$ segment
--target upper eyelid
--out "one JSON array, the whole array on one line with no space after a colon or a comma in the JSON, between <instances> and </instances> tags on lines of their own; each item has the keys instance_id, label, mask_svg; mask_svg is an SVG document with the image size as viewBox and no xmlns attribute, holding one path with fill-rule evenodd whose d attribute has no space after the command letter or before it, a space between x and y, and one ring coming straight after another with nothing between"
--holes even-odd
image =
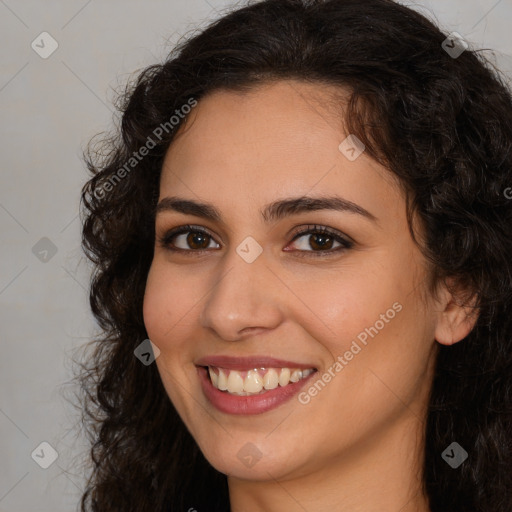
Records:
<instances>
[{"instance_id":1,"label":"upper eyelid","mask_svg":"<svg viewBox=\"0 0 512 512\"><path fill-rule=\"evenodd\" d=\"M294 229L289 236L294 237L300 235L307 234L311 231L318 231L323 230L333 235L349 239L346 241L351 241L351 237L339 231L320 224L310 224ZM162 238L165 238L169 236L173 236L186 233L192 231L196 231L204 233L215 239L216 235L212 234L209 229L202 226L190 225L182 225L164 231Z\"/></svg>"}]
</instances>

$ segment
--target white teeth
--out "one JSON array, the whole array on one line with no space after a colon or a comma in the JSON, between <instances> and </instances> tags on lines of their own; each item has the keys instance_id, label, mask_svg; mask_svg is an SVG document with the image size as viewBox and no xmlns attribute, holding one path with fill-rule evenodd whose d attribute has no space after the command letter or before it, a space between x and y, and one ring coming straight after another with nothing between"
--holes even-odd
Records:
<instances>
[{"instance_id":1,"label":"white teeth","mask_svg":"<svg viewBox=\"0 0 512 512\"><path fill-rule=\"evenodd\" d=\"M315 369L305 369L307 370L285 368L255 369L246 372L242 372L235 370L216 369L208 367L210 378L214 387L222 391L241 396L264 393L268 390L276 389L279 386L283 387L291 383L297 382L313 373Z\"/></svg>"},{"instance_id":2,"label":"white teeth","mask_svg":"<svg viewBox=\"0 0 512 512\"><path fill-rule=\"evenodd\" d=\"M210 377L214 386L218 388L219 386L218 387L219 376L215 373L211 367L208 368L208 369Z\"/></svg>"},{"instance_id":3,"label":"white teeth","mask_svg":"<svg viewBox=\"0 0 512 512\"><path fill-rule=\"evenodd\" d=\"M219 390L226 391L228 387L227 384L227 378L225 374L222 369L219 369L218 386L217 386Z\"/></svg>"},{"instance_id":4,"label":"white teeth","mask_svg":"<svg viewBox=\"0 0 512 512\"><path fill-rule=\"evenodd\" d=\"M279 376L279 385L283 387L289 383L291 374L290 369L286 368L283 368Z\"/></svg>"},{"instance_id":5,"label":"white teeth","mask_svg":"<svg viewBox=\"0 0 512 512\"><path fill-rule=\"evenodd\" d=\"M247 376L243 382L243 390L247 392L255 393L259 393L263 388L263 379L258 372L254 370L250 370L247 375Z\"/></svg>"},{"instance_id":6,"label":"white teeth","mask_svg":"<svg viewBox=\"0 0 512 512\"><path fill-rule=\"evenodd\" d=\"M244 380L241 376L239 372L230 371L227 381L227 391L231 393L241 393L244 389Z\"/></svg>"},{"instance_id":7,"label":"white teeth","mask_svg":"<svg viewBox=\"0 0 512 512\"><path fill-rule=\"evenodd\" d=\"M266 390L269 390L277 388L279 384L279 378L277 373L275 369L270 369L265 375L263 379L263 385Z\"/></svg>"},{"instance_id":8,"label":"white teeth","mask_svg":"<svg viewBox=\"0 0 512 512\"><path fill-rule=\"evenodd\" d=\"M291 373L290 380L292 382L298 382L302 377L302 371L300 370L295 370Z\"/></svg>"}]
</instances>

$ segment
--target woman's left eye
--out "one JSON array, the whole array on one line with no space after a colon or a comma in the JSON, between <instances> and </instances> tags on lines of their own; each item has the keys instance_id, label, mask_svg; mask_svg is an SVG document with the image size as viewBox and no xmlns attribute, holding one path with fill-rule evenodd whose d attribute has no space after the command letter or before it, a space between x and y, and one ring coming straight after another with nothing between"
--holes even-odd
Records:
<instances>
[{"instance_id":1,"label":"woman's left eye","mask_svg":"<svg viewBox=\"0 0 512 512\"><path fill-rule=\"evenodd\" d=\"M325 227L315 225L307 229L296 234L291 242L304 237L304 241L300 245L299 249L304 252L321 253L314 255L323 256L330 253L336 253L353 247L354 243L342 235ZM309 251L306 247L318 248L318 250ZM333 249L332 247L335 242L339 246Z\"/></svg>"},{"instance_id":2,"label":"woman's left eye","mask_svg":"<svg viewBox=\"0 0 512 512\"><path fill-rule=\"evenodd\" d=\"M292 242L302 238L304 239L299 245L299 252L306 252L321 256L332 253L337 253L343 250L349 249L355 244L342 235L323 226L310 226L306 229L294 234ZM160 245L166 249L175 252L192 252L197 253L209 249L212 242L216 243L219 249L220 245L215 242L213 238L208 232L201 228L188 225L172 229L163 235L159 240ZM186 247L175 247L180 241ZM338 247L333 248L334 243L338 243ZM313 250L308 250L308 247L313 248ZM292 251L287 250L287 252L296 252Z\"/></svg>"}]
</instances>

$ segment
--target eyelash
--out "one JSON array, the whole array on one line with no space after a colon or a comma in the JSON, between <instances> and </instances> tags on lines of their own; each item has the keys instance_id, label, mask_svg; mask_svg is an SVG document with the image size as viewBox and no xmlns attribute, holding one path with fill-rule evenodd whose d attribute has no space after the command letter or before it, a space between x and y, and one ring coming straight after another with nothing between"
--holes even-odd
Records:
<instances>
[{"instance_id":1,"label":"eyelash","mask_svg":"<svg viewBox=\"0 0 512 512\"><path fill-rule=\"evenodd\" d=\"M334 254L338 254L343 251L352 248L354 243L345 238L333 231L323 226L313 225L308 225L306 229L298 232L293 235L292 242L301 237L308 234L316 234L327 235L335 241L340 243L341 247L334 249L314 251L315 250L307 251L300 250L292 252L307 253L312 253L313 257L325 257ZM178 235L191 232L205 235L213 239L212 235L202 228L194 227L190 225L186 225L171 229L162 236L158 238L158 242L162 248L174 252L187 252L200 254L210 249L188 249L172 248L171 243L172 239ZM301 257L306 256L302 253Z\"/></svg>"}]
</instances>

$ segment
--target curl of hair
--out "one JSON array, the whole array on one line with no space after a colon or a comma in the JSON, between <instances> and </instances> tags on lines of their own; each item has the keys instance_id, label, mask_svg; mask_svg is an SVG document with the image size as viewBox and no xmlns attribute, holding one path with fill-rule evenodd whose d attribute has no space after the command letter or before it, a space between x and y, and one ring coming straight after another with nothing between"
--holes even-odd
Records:
<instances>
[{"instance_id":1,"label":"curl of hair","mask_svg":"<svg viewBox=\"0 0 512 512\"><path fill-rule=\"evenodd\" d=\"M93 469L81 502L82 512L181 510L229 510L227 479L206 461L167 396L155 365L143 366L132 352L147 337L142 314L145 283L153 255L155 207L163 158L178 128L169 129L169 118L185 105L219 89L245 91L269 81L292 79L337 86L351 94L343 116L347 132L357 135L365 144L369 155L389 168L406 192L410 230L414 238L413 219L419 217L425 232L419 244L432 267L432 289L444 279L467 292L460 300L471 301L478 314L477 323L466 339L452 346L439 346L426 425L424 487L432 511L511 512L512 503L512 202L503 191L512 185L512 99L504 80L483 55L470 50L453 60L440 46L447 36L421 14L388 0L265 0L235 10L178 45L163 63L146 68L127 88L120 101L121 125L114 135L89 148L85 158L92 176L82 189L83 248L94 265L89 303L103 333L97 340L89 368L80 376L84 394L84 419L89 425ZM440 455L455 440L470 453L467 461L454 471ZM150 138L154 144L144 159L131 160ZM166 123L167 129L157 138L154 130Z\"/></svg>"}]
</instances>

